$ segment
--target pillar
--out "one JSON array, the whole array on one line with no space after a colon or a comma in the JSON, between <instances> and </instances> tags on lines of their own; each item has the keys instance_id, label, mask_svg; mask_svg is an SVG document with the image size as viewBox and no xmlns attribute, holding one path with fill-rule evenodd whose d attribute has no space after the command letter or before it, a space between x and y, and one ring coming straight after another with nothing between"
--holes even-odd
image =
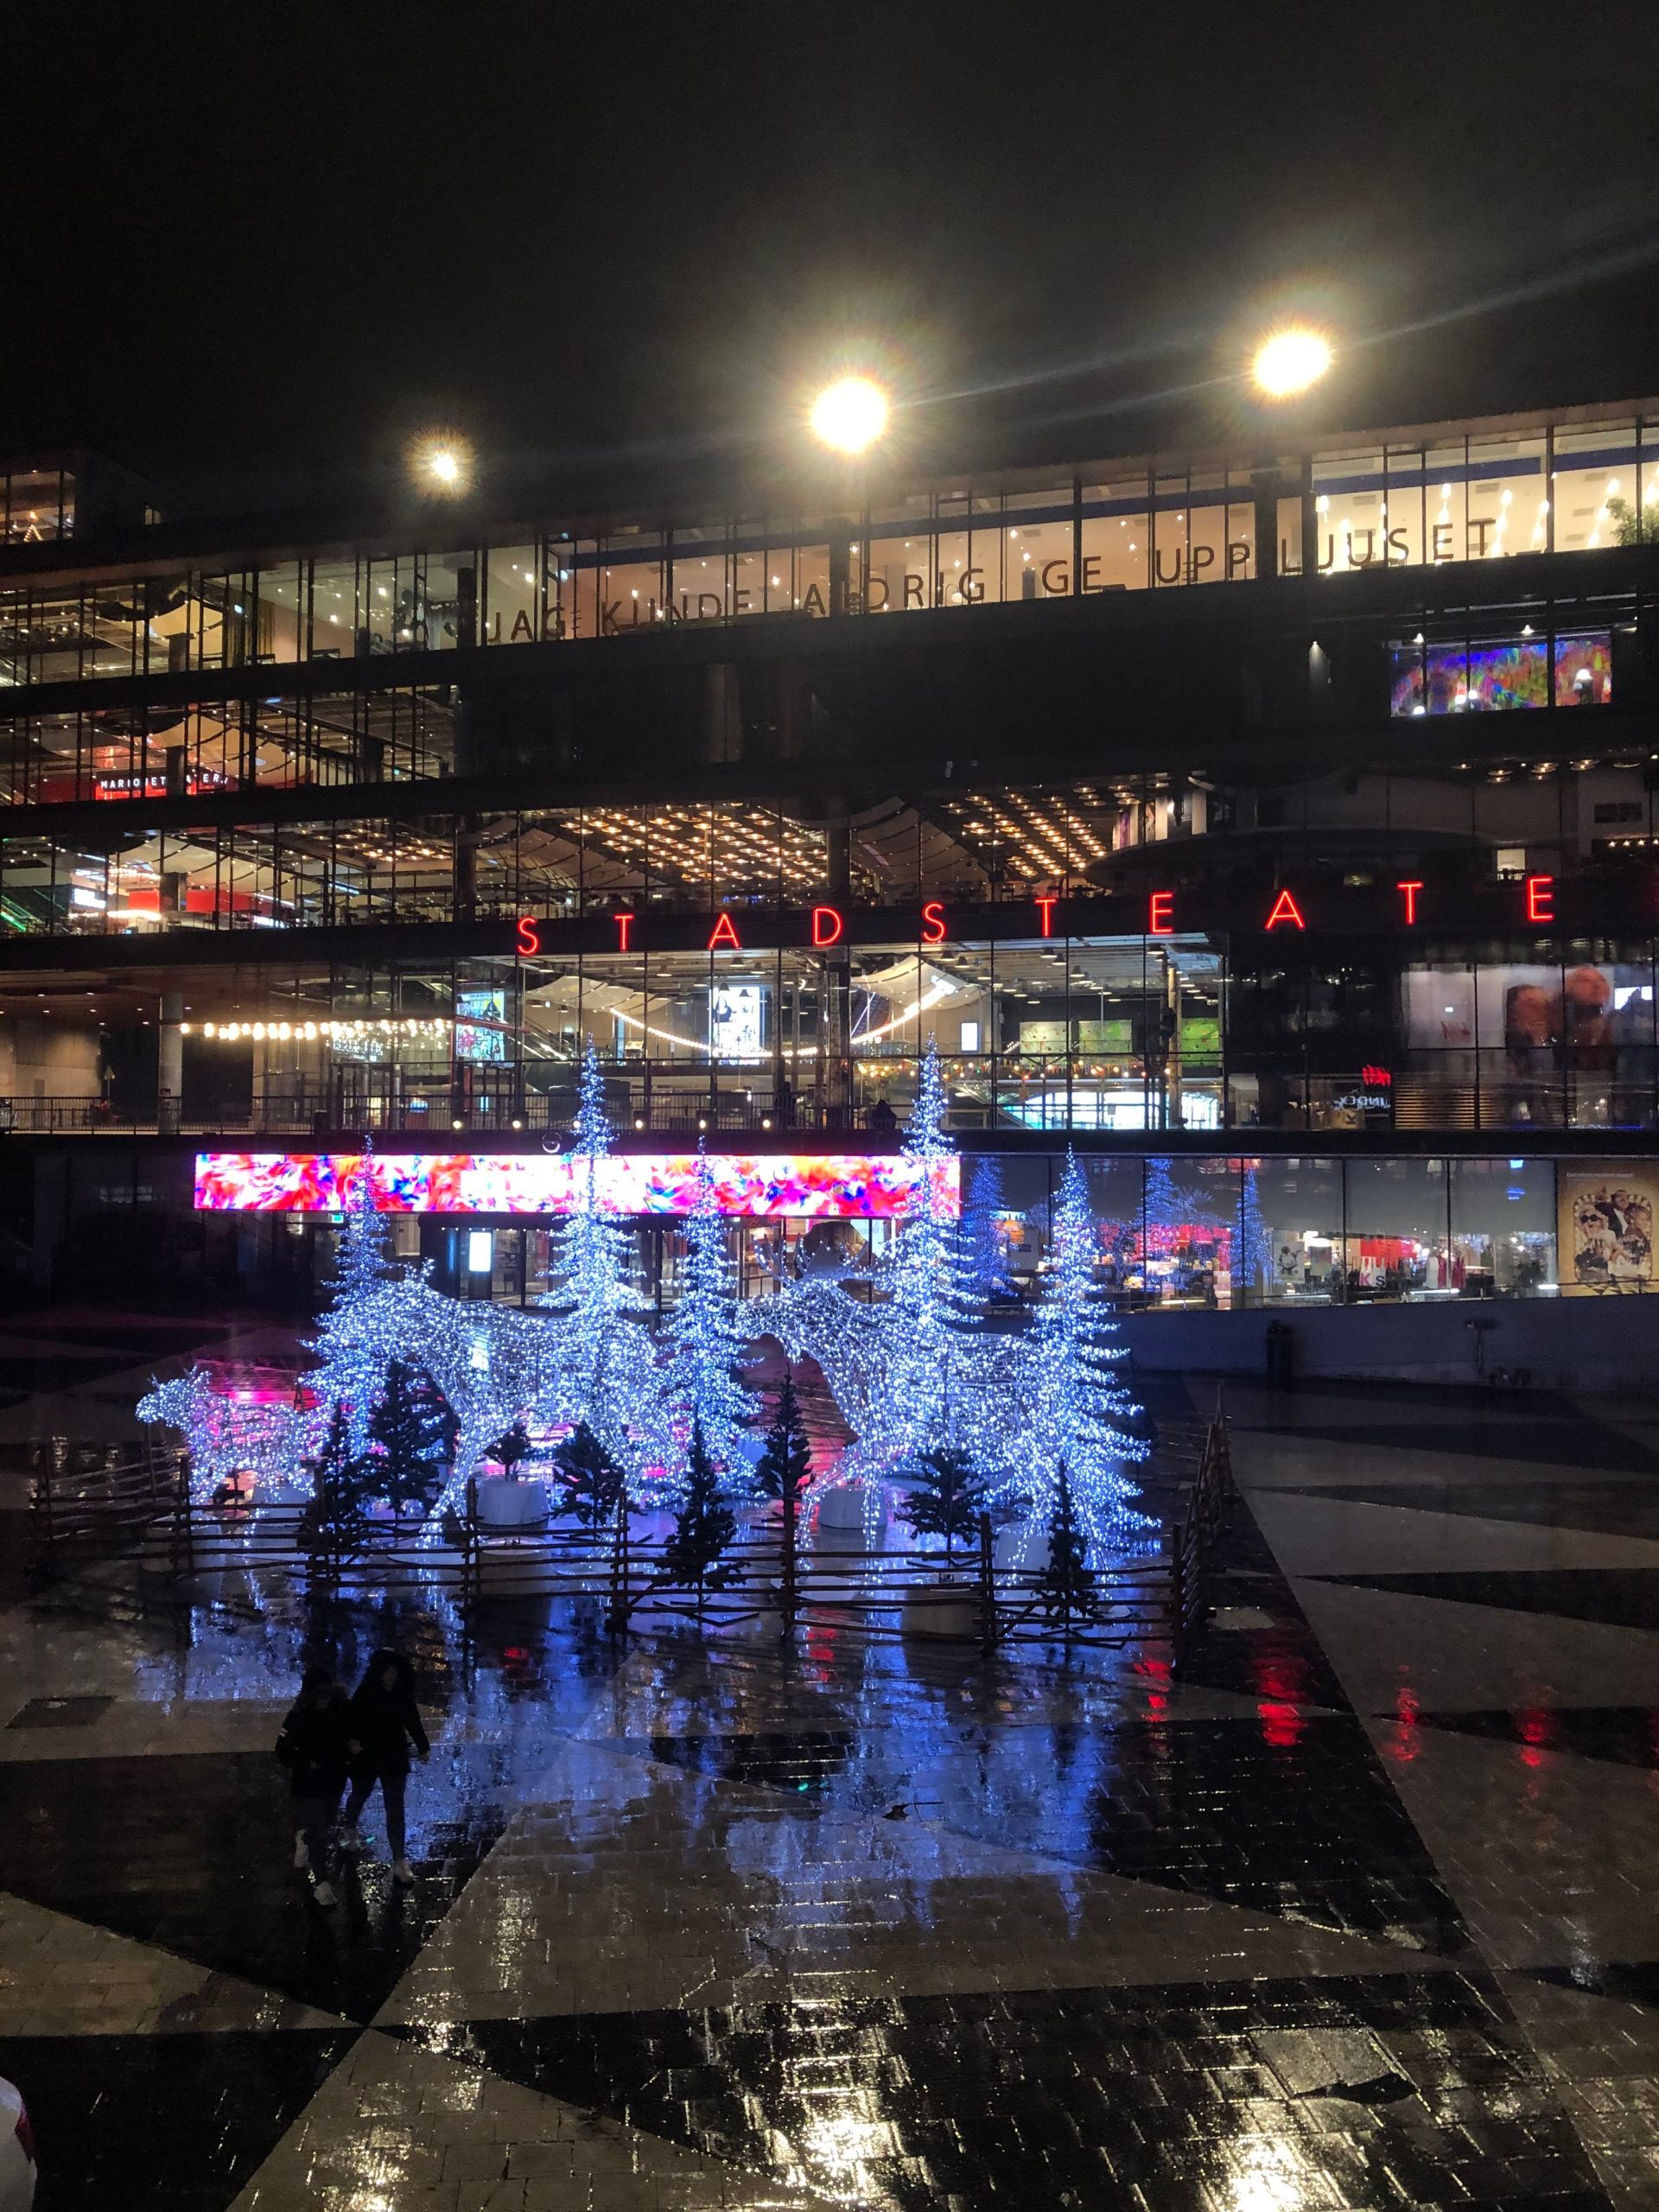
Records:
<instances>
[{"instance_id":1,"label":"pillar","mask_svg":"<svg viewBox=\"0 0 1659 2212\"><path fill-rule=\"evenodd\" d=\"M176 1134L180 1126L182 1086L182 1021L184 1004L180 990L162 994L158 1039L157 1124L161 1134Z\"/></svg>"}]
</instances>

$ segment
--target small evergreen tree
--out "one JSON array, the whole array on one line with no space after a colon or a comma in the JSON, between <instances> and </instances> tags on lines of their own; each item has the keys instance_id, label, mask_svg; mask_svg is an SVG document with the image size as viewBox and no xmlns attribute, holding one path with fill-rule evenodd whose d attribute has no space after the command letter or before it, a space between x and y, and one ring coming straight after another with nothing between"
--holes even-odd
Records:
<instances>
[{"instance_id":1,"label":"small evergreen tree","mask_svg":"<svg viewBox=\"0 0 1659 2212\"><path fill-rule=\"evenodd\" d=\"M525 1422L521 1415L508 1429L488 1447L485 1456L494 1460L501 1466L505 1477L510 1480L518 1480L517 1468L532 1452L532 1444Z\"/></svg>"},{"instance_id":2,"label":"small evergreen tree","mask_svg":"<svg viewBox=\"0 0 1659 2212\"><path fill-rule=\"evenodd\" d=\"M810 1477L810 1443L802 1418L791 1371L786 1368L762 1452L754 1466L754 1483L760 1496L785 1502L786 1509L797 1503Z\"/></svg>"},{"instance_id":3,"label":"small evergreen tree","mask_svg":"<svg viewBox=\"0 0 1659 2212\"><path fill-rule=\"evenodd\" d=\"M810 1478L810 1445L800 1412L788 1363L762 1453L754 1468L755 1487L760 1496L781 1501L783 1509L782 1604L785 1636L791 1631L797 1605L797 1528L799 1498Z\"/></svg>"},{"instance_id":4,"label":"small evergreen tree","mask_svg":"<svg viewBox=\"0 0 1659 2212\"><path fill-rule=\"evenodd\" d=\"M973 1537L984 1501L985 1482L968 1452L960 1447L944 1446L921 1452L904 1476L911 1486L899 1509L900 1516L917 1534L943 1536L948 1559L957 1540Z\"/></svg>"},{"instance_id":5,"label":"small evergreen tree","mask_svg":"<svg viewBox=\"0 0 1659 2212\"><path fill-rule=\"evenodd\" d=\"M352 1450L349 1411L344 1403L335 1402L323 1445L315 1458L304 1462L313 1483L313 1497L301 1517L301 1542L310 1556L313 1571L333 1579L361 1551L367 1535L367 1505L376 1484L370 1460Z\"/></svg>"},{"instance_id":6,"label":"small evergreen tree","mask_svg":"<svg viewBox=\"0 0 1659 2212\"><path fill-rule=\"evenodd\" d=\"M554 1467L566 1493L555 1508L556 1513L572 1512L591 1533L608 1524L615 1518L624 1498L625 1481L623 1471L585 1420L556 1446L552 1456Z\"/></svg>"},{"instance_id":7,"label":"small evergreen tree","mask_svg":"<svg viewBox=\"0 0 1659 2212\"><path fill-rule=\"evenodd\" d=\"M718 1471L706 1446L700 1421L694 1421L675 1527L664 1550L659 1581L694 1589L700 1618L708 1587L719 1587L730 1573L718 1563L735 1534L736 1522L726 1502Z\"/></svg>"},{"instance_id":8,"label":"small evergreen tree","mask_svg":"<svg viewBox=\"0 0 1659 2212\"><path fill-rule=\"evenodd\" d=\"M1059 1465L1055 1503L1048 1524L1049 1558L1036 1578L1035 1589L1046 1620L1068 1636L1075 1625L1087 1625L1100 1619L1101 1608L1097 1579L1087 1563L1085 1538L1075 1509L1067 1468L1064 1461Z\"/></svg>"},{"instance_id":9,"label":"small evergreen tree","mask_svg":"<svg viewBox=\"0 0 1659 2212\"><path fill-rule=\"evenodd\" d=\"M365 1459L365 1476L376 1495L384 1496L397 1516L413 1506L423 1517L430 1509L443 1483L443 1464L453 1453L454 1415L429 1375L396 1357L387 1363L384 1388L368 1421L369 1442L378 1448Z\"/></svg>"}]
</instances>

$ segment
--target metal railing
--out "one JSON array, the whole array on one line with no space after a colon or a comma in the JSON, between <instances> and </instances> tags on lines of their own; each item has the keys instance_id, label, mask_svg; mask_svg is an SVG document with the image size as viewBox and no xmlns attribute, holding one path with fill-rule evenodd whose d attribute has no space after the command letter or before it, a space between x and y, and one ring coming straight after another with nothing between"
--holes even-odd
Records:
<instances>
[{"instance_id":1,"label":"metal railing","mask_svg":"<svg viewBox=\"0 0 1659 2212\"><path fill-rule=\"evenodd\" d=\"M442 1588L469 1620L489 1600L531 1596L594 1602L611 1632L620 1637L680 1619L787 1637L819 1630L880 1638L917 1637L993 1648L1042 1645L1115 1649L1151 1643L1166 1646L1179 1676L1208 1615L1210 1580L1234 1495L1224 1409L1219 1399L1207 1427L1177 1430L1159 1447L1153 1470L1165 1486L1173 1478L1184 1503L1168 1534L1151 1552L1096 1567L1084 1600L1060 1603L1044 1568L998 1567L991 1518L981 1515L973 1541L951 1552L868 1549L860 1531L816 1528L792 1544L765 1509L756 1512L700 1585L669 1579L669 1531L624 1513L595 1531L554 1517L538 1528L501 1529L480 1513L476 1480L435 1544L416 1520L376 1516L342 1544L320 1533L311 1501L253 1502L225 1493L208 1504L193 1498L184 1453L142 1446L93 1468L75 1468L48 1451L36 1471L32 1551L37 1579L57 1578L94 1559L124 1558L152 1578L210 1590L218 1577L264 1578L346 1593Z\"/></svg>"}]
</instances>

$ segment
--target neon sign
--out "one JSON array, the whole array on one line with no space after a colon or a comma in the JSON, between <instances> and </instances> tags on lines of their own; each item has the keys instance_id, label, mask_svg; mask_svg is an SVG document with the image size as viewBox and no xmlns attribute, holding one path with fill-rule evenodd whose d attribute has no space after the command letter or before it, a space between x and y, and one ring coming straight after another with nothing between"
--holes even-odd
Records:
<instances>
[{"instance_id":1,"label":"neon sign","mask_svg":"<svg viewBox=\"0 0 1659 2212\"><path fill-rule=\"evenodd\" d=\"M1021 942L1063 938L1167 938L1183 931L1266 934L1285 930L1313 935L1414 930L1426 919L1426 899L1448 887L1413 877L1372 886L1370 877L1344 881L1320 879L1300 893L1281 885L1210 889L1192 884L1143 890L1052 893L984 902L935 898L893 906L823 903L796 908L781 906L691 912L632 908L516 918L509 950L523 959L606 951L741 953L747 957L762 950L915 945L918 950L953 944ZM1559 927L1556 875L1534 873L1519 883L1459 884L1459 918L1478 915L1482 926L1515 926L1517 895L1522 919L1541 931ZM1310 923L1302 896L1316 897L1315 921ZM135 892L131 904L160 894ZM1583 887L1567 885L1580 899Z\"/></svg>"},{"instance_id":2,"label":"neon sign","mask_svg":"<svg viewBox=\"0 0 1659 2212\"><path fill-rule=\"evenodd\" d=\"M1287 887L1280 892L1264 925L1265 930L1268 931L1287 924L1300 931L1306 930L1306 922L1293 894Z\"/></svg>"},{"instance_id":3,"label":"neon sign","mask_svg":"<svg viewBox=\"0 0 1659 2212\"><path fill-rule=\"evenodd\" d=\"M544 1216L570 1212L579 1170L573 1155L544 1154L336 1154L209 1152L196 1155L194 1203L197 1211L314 1213L342 1212L364 1173L375 1211L404 1214ZM709 1154L718 1209L729 1217L902 1218L915 1207L924 1186L920 1170L901 1154ZM698 1162L696 1154L612 1154L596 1163L595 1190L599 1211L613 1217L687 1215L696 1204ZM939 1211L949 1218L960 1214L960 1162L953 1157L936 1164L934 1188Z\"/></svg>"}]
</instances>

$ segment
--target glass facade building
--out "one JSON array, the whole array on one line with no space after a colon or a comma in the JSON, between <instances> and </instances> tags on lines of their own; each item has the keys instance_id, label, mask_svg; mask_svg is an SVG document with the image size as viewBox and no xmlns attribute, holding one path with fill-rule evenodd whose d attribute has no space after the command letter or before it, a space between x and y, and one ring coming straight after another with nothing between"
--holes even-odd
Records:
<instances>
[{"instance_id":1,"label":"glass facade building","mask_svg":"<svg viewBox=\"0 0 1659 2212\"><path fill-rule=\"evenodd\" d=\"M874 483L853 513L812 503L589 518L440 510L348 537L290 527L269 546L157 512L142 486L85 454L13 462L0 477L0 1096L20 1274L54 1281L90 1241L80 1223L165 1218L161 1249L282 1271L316 1225L195 1221L178 1165L200 1143L376 1132L415 1145L552 1143L571 1119L575 1058L593 1038L625 1143L892 1142L930 1048L1016 1283L1036 1281L1057 1160L1075 1144L1096 1182L1101 1279L1128 1307L1365 1302L1639 1290L1659 1103L1654 804L1659 760L1659 402L1414 427L1277 452L1165 454L925 484ZM745 1283L758 1294L830 1247L853 1267L880 1236L784 1221L734 1230ZM496 1294L533 1297L544 1231L493 1224ZM641 1269L671 1295L675 1230L643 1237Z\"/></svg>"}]
</instances>

